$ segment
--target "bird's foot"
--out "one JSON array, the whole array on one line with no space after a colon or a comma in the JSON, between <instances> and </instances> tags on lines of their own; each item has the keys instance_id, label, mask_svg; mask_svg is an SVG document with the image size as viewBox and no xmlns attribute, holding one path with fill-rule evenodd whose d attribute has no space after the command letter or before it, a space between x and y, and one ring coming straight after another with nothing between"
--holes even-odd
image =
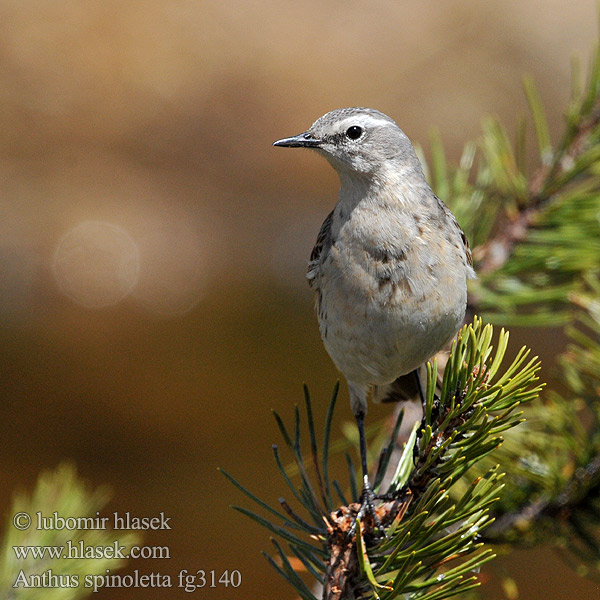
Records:
<instances>
[{"instance_id":1,"label":"bird's foot","mask_svg":"<svg viewBox=\"0 0 600 600\"><path fill-rule=\"evenodd\" d=\"M353 537L356 532L356 521L368 522L368 519L372 519L372 527L370 527L373 533L377 532L379 537L387 537L385 530L376 511L374 501L378 498L372 489L369 480L365 475L360 501L360 506L354 522L348 532L349 537Z\"/></svg>"},{"instance_id":2,"label":"bird's foot","mask_svg":"<svg viewBox=\"0 0 600 600\"><path fill-rule=\"evenodd\" d=\"M407 485L390 492L383 494L379 494L375 495L375 499L385 502L394 502L405 501L407 497L411 495L411 493Z\"/></svg>"}]
</instances>

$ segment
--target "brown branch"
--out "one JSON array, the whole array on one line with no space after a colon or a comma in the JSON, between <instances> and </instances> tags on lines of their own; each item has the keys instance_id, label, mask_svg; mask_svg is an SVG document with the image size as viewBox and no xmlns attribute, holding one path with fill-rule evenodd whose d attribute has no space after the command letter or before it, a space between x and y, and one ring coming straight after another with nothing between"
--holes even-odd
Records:
<instances>
[{"instance_id":1,"label":"brown branch","mask_svg":"<svg viewBox=\"0 0 600 600\"><path fill-rule=\"evenodd\" d=\"M323 600L357 600L364 596L365 591L369 589L369 585L361 576L355 536L350 536L348 532L355 526L360 504L354 503L348 506L341 507L330 514L328 522L328 543L329 553L323 590ZM376 507L375 511L383 527L388 527L395 521L401 521L413 499L412 493L408 489L399 499L383 503ZM361 524L362 534L367 543L372 545L376 539L375 523L372 517L368 516Z\"/></svg>"},{"instance_id":2,"label":"brown branch","mask_svg":"<svg viewBox=\"0 0 600 600\"><path fill-rule=\"evenodd\" d=\"M535 216L537 215L538 209L532 208L526 208L520 212L516 218L504 227L499 227L496 235L492 237L481 246L474 250L474 257L478 264L477 271L479 275L483 276L498 270L507 262L512 254L515 245L525 240Z\"/></svg>"},{"instance_id":3,"label":"brown branch","mask_svg":"<svg viewBox=\"0 0 600 600\"><path fill-rule=\"evenodd\" d=\"M540 212L546 208L552 201L559 190L551 184L562 175L566 175L573 170L573 178L578 174L572 169L577 159L587 149L589 137L594 131L600 122L600 99L598 99L588 115L579 122L567 135L562 150L557 151L552 165L542 165L535 171L530 180L528 199L526 204L514 218L510 218L504 226L499 226L495 235L474 251L474 257L478 264L477 272L481 275L486 275L500 269L509 259L512 254L515 245L525 240L530 229L535 223Z\"/></svg>"},{"instance_id":4,"label":"brown branch","mask_svg":"<svg viewBox=\"0 0 600 600\"><path fill-rule=\"evenodd\" d=\"M496 518L495 522L482 534L483 541L497 542L507 541L508 534L512 531L530 527L532 523L543 519L562 520L568 520L573 512L579 507L583 505L600 490L600 453L591 459L588 464L577 469L570 480L566 483L561 491L551 500L543 500L539 499L526 505L517 511L507 513Z\"/></svg>"}]
</instances>

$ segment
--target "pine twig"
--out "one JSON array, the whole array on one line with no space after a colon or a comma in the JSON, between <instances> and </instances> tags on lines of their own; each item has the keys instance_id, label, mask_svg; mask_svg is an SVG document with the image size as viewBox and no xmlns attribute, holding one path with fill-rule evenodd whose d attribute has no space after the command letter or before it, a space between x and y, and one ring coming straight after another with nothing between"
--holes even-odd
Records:
<instances>
[{"instance_id":1,"label":"pine twig","mask_svg":"<svg viewBox=\"0 0 600 600\"><path fill-rule=\"evenodd\" d=\"M550 499L538 499L523 506L516 510L497 517L495 521L485 532L482 536L484 540L496 543L514 541L514 536L510 535L514 531L533 528L536 522L545 519L560 519L567 522L571 515L588 502L589 497L596 496L600 491L600 453L591 459L585 466L578 469L572 478L568 480L560 492Z\"/></svg>"},{"instance_id":2,"label":"pine twig","mask_svg":"<svg viewBox=\"0 0 600 600\"><path fill-rule=\"evenodd\" d=\"M508 343L508 333L501 331L495 351L492 345L492 328L478 319L461 330L445 367L440 396L436 397L437 365L429 364L423 422L414 428L385 490L374 489L381 500L375 510L387 534L383 541L371 515L357 522L360 506L357 500L330 511L328 493L321 498L314 496L310 473L320 461L312 454L306 466L300 448L300 425L296 411L295 434L292 440L279 415L277 419L283 437L295 461L300 485L294 496L314 522L314 526L284 500L279 501L284 513L274 510L227 474L230 480L263 510L283 521L282 526L244 508L236 508L288 543L293 554L312 567L310 572L323 582L323 600L336 600L371 597L389 600L400 597L436 600L463 592L479 584L471 571L492 558L494 553L477 542L481 531L491 523L490 510L498 498L503 474L494 466L471 482L457 501L448 492L471 467L479 462L502 443L500 433L522 422L516 408L536 397L541 386L537 385L538 361L522 349L509 367L499 371ZM277 545L279 559L267 556L270 563L306 600L315 600ZM337 394L336 388L327 414L320 472L312 475L326 490L330 489L327 460L333 408ZM307 409L309 439L316 442L312 412ZM387 468L390 451L381 453L380 469ZM287 485L292 483L276 454L277 464ZM384 476L378 471L373 479L383 486ZM392 434L394 439L400 426L397 421ZM350 488L354 475L352 466L349 478Z\"/></svg>"}]
</instances>

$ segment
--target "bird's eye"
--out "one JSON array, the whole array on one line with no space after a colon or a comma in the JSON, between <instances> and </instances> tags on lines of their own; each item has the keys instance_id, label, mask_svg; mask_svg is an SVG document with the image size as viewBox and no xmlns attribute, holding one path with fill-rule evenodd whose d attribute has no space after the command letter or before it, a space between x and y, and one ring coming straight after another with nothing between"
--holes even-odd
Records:
<instances>
[{"instance_id":1,"label":"bird's eye","mask_svg":"<svg viewBox=\"0 0 600 600\"><path fill-rule=\"evenodd\" d=\"M347 137L352 140L356 140L361 137L363 133L363 129L361 127L357 126L352 126L347 129L346 134Z\"/></svg>"}]
</instances>

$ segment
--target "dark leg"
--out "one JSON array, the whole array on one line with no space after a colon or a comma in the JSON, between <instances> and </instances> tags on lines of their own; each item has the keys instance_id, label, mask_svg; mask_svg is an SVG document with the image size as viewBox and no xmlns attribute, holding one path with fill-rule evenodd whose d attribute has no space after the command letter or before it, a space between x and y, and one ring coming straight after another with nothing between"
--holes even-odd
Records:
<instances>
[{"instance_id":1,"label":"dark leg","mask_svg":"<svg viewBox=\"0 0 600 600\"><path fill-rule=\"evenodd\" d=\"M359 432L359 440L362 472L364 481L368 480L367 456L366 443L364 428L364 422L365 416L364 412L360 411L355 416L355 418Z\"/></svg>"},{"instance_id":2,"label":"dark leg","mask_svg":"<svg viewBox=\"0 0 600 600\"><path fill-rule=\"evenodd\" d=\"M361 458L361 464L363 476L363 487L360 500L361 504L357 517L360 521L369 513L373 518L375 528L379 530L385 536L385 532L375 511L374 501L375 495L371 488L368 475L367 455L366 442L364 428L364 421L365 415L363 411L360 411L355 414L356 421L359 432L359 442ZM355 525L354 523L349 531L350 536L355 534Z\"/></svg>"},{"instance_id":3,"label":"dark leg","mask_svg":"<svg viewBox=\"0 0 600 600\"><path fill-rule=\"evenodd\" d=\"M419 397L423 407L425 407L426 403L426 400L423 388L422 386L419 372L419 368L418 368L413 371L416 381L419 393Z\"/></svg>"}]
</instances>

